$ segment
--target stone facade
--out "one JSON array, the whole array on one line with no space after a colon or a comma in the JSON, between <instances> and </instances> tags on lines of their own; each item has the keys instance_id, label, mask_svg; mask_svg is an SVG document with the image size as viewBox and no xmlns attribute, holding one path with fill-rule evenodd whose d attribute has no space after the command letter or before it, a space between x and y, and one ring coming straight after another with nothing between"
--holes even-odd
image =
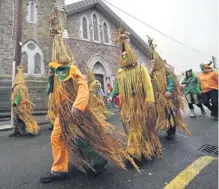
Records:
<instances>
[{"instance_id":1,"label":"stone facade","mask_svg":"<svg viewBox=\"0 0 219 189\"><path fill-rule=\"evenodd\" d=\"M14 20L14 14L15 4L12 3L14 2L10 2L7 0L1 0L0 3L0 48L0 74L11 74L13 57L14 52L13 41Z\"/></svg>"},{"instance_id":2,"label":"stone facade","mask_svg":"<svg viewBox=\"0 0 219 189\"><path fill-rule=\"evenodd\" d=\"M67 26L69 37L69 43L73 53L76 63L82 72L85 73L85 65L92 66L94 74L96 70L94 68L95 62L90 61L97 61L94 56L101 56L105 60L108 65L110 70L105 70L105 76L108 71L109 73L109 80L104 82L106 88L106 82L110 82L113 83L115 78L114 75L116 71L119 67L119 50L118 46L114 42L117 34L118 28L114 25L97 10L94 8L84 11L80 12L67 17ZM98 42L94 41L93 39L92 16L95 12L98 18L99 31L100 35L100 41ZM81 21L83 17L87 17L89 24L89 39L82 39L82 23ZM148 65L148 60L146 56L135 46L131 43L134 50L140 63ZM103 36L103 31L102 24L105 20L109 27L109 43L104 43Z\"/></svg>"},{"instance_id":3,"label":"stone facade","mask_svg":"<svg viewBox=\"0 0 219 189\"><path fill-rule=\"evenodd\" d=\"M47 79L46 75L47 65L50 59L52 42L49 37L49 33L48 33L50 17L54 7L54 3L56 3L63 21L64 29L67 29L69 38L66 41L69 45L72 51L76 63L83 74L86 74L85 64L92 68L97 77L101 78L105 89L108 82L114 83L115 77L115 73L119 66L119 49L115 42L115 40L118 28L96 9L92 8L67 16L64 11L64 0L33 0L35 1L23 0L23 27L22 50L24 54L28 54L27 58L23 57L23 62L24 64L28 62L26 70L27 74L25 75L31 99L36 106L34 106L34 111L37 112L46 111L47 104L46 83ZM14 54L14 45L16 26L15 17L16 19L17 0L15 0L15 5L12 1L2 0L0 2L0 82L0 112L10 112L10 101L11 81L12 65ZM148 60L144 52L142 52L130 42L137 55L139 62L148 66ZM94 14L97 16L99 41L94 41L93 38L92 15ZM82 29L81 21L84 15L88 22L89 39L83 39L82 34ZM40 56L40 60L42 63L40 68L41 72L35 75L35 54L32 53L36 51ZM109 42L104 44L104 37L103 26L104 20L107 24L109 37ZM33 1L35 7L33 15L29 15ZM32 16L32 20L30 23L31 16Z\"/></svg>"},{"instance_id":4,"label":"stone facade","mask_svg":"<svg viewBox=\"0 0 219 189\"><path fill-rule=\"evenodd\" d=\"M47 104L46 84L47 78L45 77L46 73L47 65L50 59L51 46L52 44L48 34L49 29L50 17L55 4L57 0L34 0L36 1L23 0L23 8L22 43L24 48L26 43L32 41L34 45L39 47L39 48L42 53L41 60L43 64L41 68L41 73L35 75L26 73L26 82L29 89L30 97L32 101L35 105L33 108L35 112L41 112L46 110ZM0 108L0 112L10 112L10 101L11 83L12 65L14 57L14 45L16 32L16 20L15 20L17 12L17 0L13 5L13 1L1 0L0 3L0 69L0 101L1 105ZM29 8L31 2L34 2L35 8L35 18L32 23L28 20L30 15L28 13ZM64 4L64 0L59 0L58 5L63 8ZM63 11L63 18L65 18L65 15ZM29 65L33 67L33 65Z\"/></svg>"}]
</instances>

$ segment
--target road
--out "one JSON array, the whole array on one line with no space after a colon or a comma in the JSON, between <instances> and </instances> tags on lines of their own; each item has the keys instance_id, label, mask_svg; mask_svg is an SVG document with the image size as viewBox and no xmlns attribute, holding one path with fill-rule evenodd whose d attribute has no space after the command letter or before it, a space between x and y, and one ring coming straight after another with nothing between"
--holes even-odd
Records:
<instances>
[{"instance_id":1,"label":"road","mask_svg":"<svg viewBox=\"0 0 219 189\"><path fill-rule=\"evenodd\" d=\"M195 119L190 119L188 115L185 115L184 118L193 134L191 137L178 133L175 140L170 141L165 139L165 133L159 133L160 140L163 146L163 157L159 159L155 159L149 162L144 162L141 167L141 173L137 173L132 168L127 171L121 170L110 163L106 172L98 177L88 176L73 169L68 179L63 181L58 181L47 184L41 184L39 178L49 171L52 161L50 142L50 132L47 125L42 126L40 135L33 138L7 138L11 131L0 132L0 189L160 189L165 188L179 189L183 188L190 189L217 189L218 165L216 158L211 161L203 160L200 165L207 164L201 171L199 166L187 171L185 176L180 175L185 168L190 169L187 167L201 158L207 155L201 154L198 150L203 144L217 145L218 129L217 123L207 116L199 116ZM118 112L108 120L121 129L121 125ZM189 184L184 188L185 183ZM171 187L171 180L173 185Z\"/></svg>"}]
</instances>

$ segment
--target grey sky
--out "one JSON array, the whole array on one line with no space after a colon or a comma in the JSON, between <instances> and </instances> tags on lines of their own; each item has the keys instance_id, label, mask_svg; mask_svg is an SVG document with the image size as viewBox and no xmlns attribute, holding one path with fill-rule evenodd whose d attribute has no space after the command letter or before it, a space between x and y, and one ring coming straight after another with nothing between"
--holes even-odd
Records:
<instances>
[{"instance_id":1,"label":"grey sky","mask_svg":"<svg viewBox=\"0 0 219 189\"><path fill-rule=\"evenodd\" d=\"M152 26L172 37L205 54L210 55L209 58L203 55L189 49L167 38L153 30L107 4L112 9L138 33L143 39L147 41L146 34L154 38L155 42L158 46L157 50L163 58L167 60L168 63L174 66L177 74L179 74L187 69L191 68L195 71L200 71L199 64L204 62L208 62L211 58L210 56L214 56L218 57L217 52L218 52L217 35L217 0L137 0L133 1L121 0L107 0L111 3L122 9ZM67 5L68 4L76 2L79 0L65 0Z\"/></svg>"}]
</instances>

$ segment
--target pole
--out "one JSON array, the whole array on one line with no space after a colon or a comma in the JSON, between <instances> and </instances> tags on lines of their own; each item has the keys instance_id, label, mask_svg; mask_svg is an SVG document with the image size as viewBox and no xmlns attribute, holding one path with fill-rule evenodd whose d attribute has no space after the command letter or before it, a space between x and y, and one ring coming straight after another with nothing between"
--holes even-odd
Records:
<instances>
[{"instance_id":1,"label":"pole","mask_svg":"<svg viewBox=\"0 0 219 189\"><path fill-rule=\"evenodd\" d=\"M212 58L213 68L216 69L217 68L216 63L216 59L213 55Z\"/></svg>"},{"instance_id":2,"label":"pole","mask_svg":"<svg viewBox=\"0 0 219 189\"><path fill-rule=\"evenodd\" d=\"M15 51L13 63L12 68L12 88L13 90L14 81L16 73L16 69L18 65L19 67L21 60L21 56L22 40L22 22L23 18L22 11L22 0L17 0L17 9L16 26L16 36L15 47ZM13 126L13 110L11 107L11 123Z\"/></svg>"},{"instance_id":3,"label":"pole","mask_svg":"<svg viewBox=\"0 0 219 189\"><path fill-rule=\"evenodd\" d=\"M16 42L15 57L15 68L20 65L21 59L21 55L22 39L22 15L23 17L22 12L22 0L18 0L17 15L17 23L16 27L17 25L16 36Z\"/></svg>"}]
</instances>

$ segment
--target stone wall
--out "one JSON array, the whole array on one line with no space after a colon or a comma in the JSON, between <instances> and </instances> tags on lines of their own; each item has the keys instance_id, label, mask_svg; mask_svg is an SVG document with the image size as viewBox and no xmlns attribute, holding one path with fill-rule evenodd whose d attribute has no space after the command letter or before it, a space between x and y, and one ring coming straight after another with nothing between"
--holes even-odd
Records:
<instances>
[{"instance_id":1,"label":"stone wall","mask_svg":"<svg viewBox=\"0 0 219 189\"><path fill-rule=\"evenodd\" d=\"M113 72L114 74L119 67L119 48L115 45L115 41L118 29L97 10L93 8L85 11L83 11L67 17L67 26L69 37L69 43L77 65L78 65L82 72L85 73L85 64L92 56L96 55L100 55L104 57L107 61ZM100 38L100 42L95 42L92 37L93 36L92 23L92 18L91 18L93 13L97 13L99 20ZM87 40L82 39L81 34L82 30L81 23L81 19L84 15L89 21L89 26L90 38L91 39ZM103 41L103 37L102 26L103 21L107 21L110 31L110 43L106 45ZM149 66L148 59L140 50L131 43L132 46L135 52L140 63L144 63L147 67Z\"/></svg>"},{"instance_id":2,"label":"stone wall","mask_svg":"<svg viewBox=\"0 0 219 189\"><path fill-rule=\"evenodd\" d=\"M1 0L0 3L0 75L3 74L11 74L13 58L13 53L14 55L13 48L13 34L12 29L13 31L14 17L14 13L13 9L16 7L13 7L13 1L3 0Z\"/></svg>"},{"instance_id":3,"label":"stone wall","mask_svg":"<svg viewBox=\"0 0 219 189\"><path fill-rule=\"evenodd\" d=\"M10 114L10 106L11 84L12 65L14 54L14 48L13 43L15 42L16 32L16 20L15 20L17 13L17 0L15 0L15 4L13 4L13 1L5 0L0 0L0 105L0 113L6 115ZM50 17L56 1L60 4L57 5L61 6L64 5L64 0L35 0L37 8L37 23L31 23L27 22L28 6L30 0L23 0L23 26L22 33L23 31L22 42L24 44L30 40L34 41L40 48L43 53L44 59L45 71L47 68L47 64L50 59L52 42L49 38L48 32L50 25ZM44 112L47 108L47 103L46 84L47 80L45 76L41 76L33 77L27 76L26 79L27 85L29 89L30 98L34 104L37 104L33 108L35 112ZM64 13L60 13L63 20L64 27L66 27L66 17Z\"/></svg>"},{"instance_id":4,"label":"stone wall","mask_svg":"<svg viewBox=\"0 0 219 189\"><path fill-rule=\"evenodd\" d=\"M47 68L47 64L50 59L51 50L52 42L49 37L50 19L54 6L54 3L57 1L59 5L64 4L64 0L35 0L36 5L37 9L37 23L29 23L27 20L28 8L29 0L23 0L23 21L22 30L23 34L22 38L22 42L24 45L27 41L32 40L37 43L37 44L43 52L45 68ZM16 31L16 20L15 20L17 13L17 0L15 0L15 4L13 6L13 1L5 0L1 0L0 3L0 62L0 75L8 74L12 74L12 65L14 52L14 48L13 44L15 43ZM66 17L64 11L61 15L63 22L64 27L66 27Z\"/></svg>"},{"instance_id":5,"label":"stone wall","mask_svg":"<svg viewBox=\"0 0 219 189\"><path fill-rule=\"evenodd\" d=\"M119 50L117 47L108 45L100 44L92 42L85 41L76 39L69 39L70 46L75 60L78 66L82 73L85 73L85 66L87 62L92 56L96 55L100 55L107 61L113 72L114 73L115 73L119 66Z\"/></svg>"}]
</instances>

